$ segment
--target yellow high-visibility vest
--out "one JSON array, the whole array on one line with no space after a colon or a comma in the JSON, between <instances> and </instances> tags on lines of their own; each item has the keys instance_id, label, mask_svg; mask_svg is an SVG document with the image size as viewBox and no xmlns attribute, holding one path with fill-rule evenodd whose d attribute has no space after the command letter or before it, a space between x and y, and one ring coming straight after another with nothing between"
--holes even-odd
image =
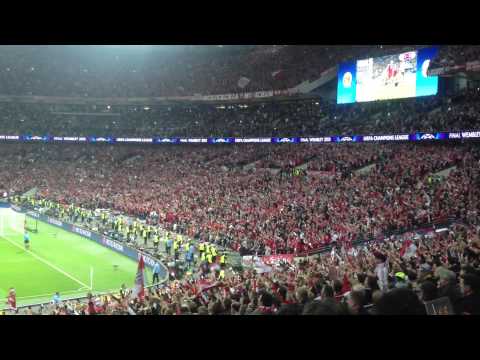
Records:
<instances>
[{"instance_id":1,"label":"yellow high-visibility vest","mask_svg":"<svg viewBox=\"0 0 480 360\"><path fill-rule=\"evenodd\" d=\"M213 256L211 254L207 254L207 260L209 264L211 264L213 260Z\"/></svg>"}]
</instances>

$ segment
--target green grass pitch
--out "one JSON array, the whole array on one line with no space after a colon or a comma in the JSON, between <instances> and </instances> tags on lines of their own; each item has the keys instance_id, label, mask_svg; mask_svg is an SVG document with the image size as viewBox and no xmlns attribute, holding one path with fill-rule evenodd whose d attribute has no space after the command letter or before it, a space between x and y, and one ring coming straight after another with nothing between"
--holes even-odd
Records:
<instances>
[{"instance_id":1,"label":"green grass pitch","mask_svg":"<svg viewBox=\"0 0 480 360\"><path fill-rule=\"evenodd\" d=\"M15 287L17 296L17 305L27 305L51 300L55 292L59 291L62 299L71 298L88 294L93 283L93 293L105 292L118 290L124 282L128 288L133 286L138 264L133 260L95 242L46 223L38 221L38 233L30 233L30 251L25 250L23 242L23 232L24 216L9 209L0 209L0 308L4 308L9 287ZM148 269L145 273L147 285L151 283L151 273Z\"/></svg>"}]
</instances>

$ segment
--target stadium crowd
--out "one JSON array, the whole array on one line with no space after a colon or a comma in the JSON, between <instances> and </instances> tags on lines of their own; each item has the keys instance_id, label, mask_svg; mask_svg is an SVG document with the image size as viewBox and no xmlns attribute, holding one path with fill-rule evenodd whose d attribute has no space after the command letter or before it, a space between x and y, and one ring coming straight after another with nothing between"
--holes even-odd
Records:
<instances>
[{"instance_id":1,"label":"stadium crowd","mask_svg":"<svg viewBox=\"0 0 480 360\"><path fill-rule=\"evenodd\" d=\"M445 220L450 217L464 219L477 213L479 192L475 180L478 173L478 149L469 145L356 144L334 145L234 145L222 147L200 145L162 148L134 146L101 146L21 144L3 144L2 149L0 189L14 195L37 187L38 196L68 205L73 204L90 209L110 209L160 224L167 230L174 229L191 238L211 241L242 253L302 253L320 248L332 241L347 242L379 236L388 232L405 230L426 223ZM234 164L251 155L253 159L258 150L268 154L249 170ZM319 170L292 175L293 166L301 163ZM455 167L445 179L434 175L438 172ZM287 177L275 175L276 171L268 166L281 166ZM355 172L364 165L374 165L366 172ZM221 157L215 159L217 151Z\"/></svg>"},{"instance_id":2,"label":"stadium crowd","mask_svg":"<svg viewBox=\"0 0 480 360\"><path fill-rule=\"evenodd\" d=\"M468 62L480 60L480 46L476 45L446 45L440 47L438 55L433 60L431 64L431 68L446 66L459 65L464 65Z\"/></svg>"},{"instance_id":3,"label":"stadium crowd","mask_svg":"<svg viewBox=\"0 0 480 360\"><path fill-rule=\"evenodd\" d=\"M146 137L158 136L163 137L225 137L270 136L274 137L297 136L319 136L365 134L410 133L417 131L430 132L439 130L446 131L471 130L479 127L479 101L480 91L476 89L468 89L458 94L447 97L432 97L420 99L409 99L338 106L325 100L315 99L294 100L279 102L253 102L246 104L203 104L199 103L143 106L97 105L58 105L18 103L0 103L0 135L24 135L87 136Z\"/></svg>"},{"instance_id":4,"label":"stadium crowd","mask_svg":"<svg viewBox=\"0 0 480 360\"><path fill-rule=\"evenodd\" d=\"M247 315L413 315L438 314L480 315L480 284L479 259L480 251L478 222L476 226L455 225L449 230L441 232L431 231L419 236L413 234L380 242L365 243L358 247L342 248L297 261L277 263L264 272L248 268L238 272L229 269L225 278L219 279L218 270L205 273L200 271L187 278L152 287L147 290L144 299L135 297L124 286L116 293L95 296L90 293L86 300L53 301L47 305L25 308L16 312L21 314L84 315Z\"/></svg>"},{"instance_id":5,"label":"stadium crowd","mask_svg":"<svg viewBox=\"0 0 480 360\"><path fill-rule=\"evenodd\" d=\"M92 296L90 301L47 306L39 311L59 313L201 314L298 313L334 314L348 312L371 313L423 313L422 301L433 300L447 293L455 313L477 313L478 279L471 267L478 268L478 261L472 254L478 254L478 220L480 155L475 143L434 144L250 145L155 147L151 146L23 144L1 144L0 191L16 194L37 187L39 197L92 209L107 208L144 219L194 239L228 247L243 254L302 254L336 244L338 248L350 249L365 240L375 239L453 218L469 225L468 231L460 230L467 243L455 238L462 246L460 260L444 259L438 242L454 252L458 246L437 234L427 257L417 256L418 264L396 264L398 256L385 244L366 252L365 257L383 259L377 250L389 258L390 287L412 287L387 291L373 262L362 270L351 270L351 258L344 254L332 283L328 255L319 255L319 259L263 275L250 271L239 273L228 270L220 282L218 272L171 282L149 292L143 304L125 295ZM422 266L430 270L430 282L416 281L423 273ZM464 269L453 273L442 270L442 261L450 269L461 264ZM306 165L306 172L293 173L293 166ZM373 297L375 285L384 290ZM410 305L400 310L398 304L410 301ZM443 178L438 171L453 170ZM276 176L278 170L288 176ZM465 291L463 298L457 284ZM421 297L415 297L415 286ZM333 290L334 301L328 300Z\"/></svg>"},{"instance_id":6,"label":"stadium crowd","mask_svg":"<svg viewBox=\"0 0 480 360\"><path fill-rule=\"evenodd\" d=\"M91 46L0 46L0 95L76 96L81 97L161 97L221 94L285 89L294 87L305 81L311 81L320 77L323 72L343 61L366 56L379 56L413 49L418 46L355 46L267 45L242 46L167 46L136 50L119 47ZM238 81L242 78L249 80L245 85Z\"/></svg>"},{"instance_id":7,"label":"stadium crowd","mask_svg":"<svg viewBox=\"0 0 480 360\"><path fill-rule=\"evenodd\" d=\"M480 294L479 184L480 154L477 143L336 144L180 146L0 143L0 193L13 197L36 187L36 197L61 204L58 209L72 207L85 210L108 209L116 214L127 215L194 240L196 252L205 241L250 256L284 255L305 258L272 264L262 270L245 268L240 270L197 258L196 268L182 279L173 279L149 288L144 300L132 297L125 286L118 293L99 296L89 295L87 301L61 301L58 293L52 305L21 310L31 314L210 314L429 314L431 302L447 298L441 310L457 314L480 314ZM321 99L241 104L180 104L160 106L71 105L1 102L0 133L69 136L287 136L313 136L360 133L365 134L448 131L478 128L479 90L470 89L454 96L390 101L338 107ZM31 47L28 55L0 57L0 94L83 96L93 97L182 95L237 92L239 77L251 79L242 91L290 87L315 78L335 63L356 56L355 50L339 47L261 46L233 50L218 59L208 51L194 54L190 48L181 49L183 56L165 54L160 63L155 55L138 66L135 59L113 52L94 67L92 58L73 53L50 57L52 49ZM362 56L376 56L390 49L357 47ZM469 60L479 53L469 48L459 54ZM414 231L426 227L431 231L419 236ZM440 52L450 62L448 47Z\"/></svg>"}]
</instances>

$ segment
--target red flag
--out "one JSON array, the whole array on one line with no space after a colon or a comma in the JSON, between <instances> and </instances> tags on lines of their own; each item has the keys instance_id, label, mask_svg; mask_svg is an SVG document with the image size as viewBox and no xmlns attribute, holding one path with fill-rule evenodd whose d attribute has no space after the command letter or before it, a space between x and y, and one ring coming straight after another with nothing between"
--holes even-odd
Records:
<instances>
[{"instance_id":1,"label":"red flag","mask_svg":"<svg viewBox=\"0 0 480 360\"><path fill-rule=\"evenodd\" d=\"M16 311L16 293L14 288L11 288L9 292L8 299L7 297L7 302L9 305L10 310Z\"/></svg>"},{"instance_id":2,"label":"red flag","mask_svg":"<svg viewBox=\"0 0 480 360\"><path fill-rule=\"evenodd\" d=\"M400 250L400 257L403 257L406 251L411 244L413 242L410 240L408 240L404 242L401 249Z\"/></svg>"},{"instance_id":3,"label":"red flag","mask_svg":"<svg viewBox=\"0 0 480 360\"><path fill-rule=\"evenodd\" d=\"M350 291L351 289L351 285L348 279L347 273L345 273L343 279L343 283L341 292L344 294Z\"/></svg>"},{"instance_id":4,"label":"red flag","mask_svg":"<svg viewBox=\"0 0 480 360\"><path fill-rule=\"evenodd\" d=\"M141 303L142 301L143 303L145 295L144 282L144 260L143 255L141 255L139 261L138 268L135 280L135 287L133 293L133 295L139 299Z\"/></svg>"}]
</instances>

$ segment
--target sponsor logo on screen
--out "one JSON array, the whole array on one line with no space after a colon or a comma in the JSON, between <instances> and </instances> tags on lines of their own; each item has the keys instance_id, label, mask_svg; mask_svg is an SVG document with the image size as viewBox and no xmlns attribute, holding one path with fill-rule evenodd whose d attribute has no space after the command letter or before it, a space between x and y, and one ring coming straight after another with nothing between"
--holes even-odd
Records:
<instances>
[{"instance_id":1,"label":"sponsor logo on screen","mask_svg":"<svg viewBox=\"0 0 480 360\"><path fill-rule=\"evenodd\" d=\"M423 140L435 139L435 136L432 134L423 134L421 137L422 141Z\"/></svg>"},{"instance_id":2,"label":"sponsor logo on screen","mask_svg":"<svg viewBox=\"0 0 480 360\"><path fill-rule=\"evenodd\" d=\"M353 138L351 137L346 136L339 139L341 140L339 141L344 142L349 142L353 141Z\"/></svg>"},{"instance_id":3,"label":"sponsor logo on screen","mask_svg":"<svg viewBox=\"0 0 480 360\"><path fill-rule=\"evenodd\" d=\"M206 138L183 138L179 140L182 143L207 143L208 141L208 139Z\"/></svg>"},{"instance_id":4,"label":"sponsor logo on screen","mask_svg":"<svg viewBox=\"0 0 480 360\"><path fill-rule=\"evenodd\" d=\"M92 234L90 231L74 226L72 227L72 231L86 237L90 238Z\"/></svg>"},{"instance_id":5,"label":"sponsor logo on screen","mask_svg":"<svg viewBox=\"0 0 480 360\"><path fill-rule=\"evenodd\" d=\"M353 77L351 72L348 71L344 73L342 81L344 88L350 88L352 85L352 81Z\"/></svg>"},{"instance_id":6,"label":"sponsor logo on screen","mask_svg":"<svg viewBox=\"0 0 480 360\"><path fill-rule=\"evenodd\" d=\"M141 143L149 143L153 142L153 139L151 138L117 138L116 141L119 142L124 142ZM110 139L109 141L111 141Z\"/></svg>"},{"instance_id":7,"label":"sponsor logo on screen","mask_svg":"<svg viewBox=\"0 0 480 360\"><path fill-rule=\"evenodd\" d=\"M124 246L114 241L107 238L108 237L103 236L102 239L102 244L103 244L108 247L116 250L120 252L124 252Z\"/></svg>"},{"instance_id":8,"label":"sponsor logo on screen","mask_svg":"<svg viewBox=\"0 0 480 360\"><path fill-rule=\"evenodd\" d=\"M465 138L479 138L480 136L480 132L478 131L474 132L462 132L462 137Z\"/></svg>"},{"instance_id":9,"label":"sponsor logo on screen","mask_svg":"<svg viewBox=\"0 0 480 360\"><path fill-rule=\"evenodd\" d=\"M409 140L409 135L407 134L405 135L373 135L365 136L363 137L363 141L367 142L368 141L400 141Z\"/></svg>"},{"instance_id":10,"label":"sponsor logo on screen","mask_svg":"<svg viewBox=\"0 0 480 360\"><path fill-rule=\"evenodd\" d=\"M0 140L19 140L20 137L18 136L4 135L0 135Z\"/></svg>"},{"instance_id":11,"label":"sponsor logo on screen","mask_svg":"<svg viewBox=\"0 0 480 360\"><path fill-rule=\"evenodd\" d=\"M64 226L62 225L64 224L60 221L54 218L48 217L47 220L48 223L56 225L60 227Z\"/></svg>"},{"instance_id":12,"label":"sponsor logo on screen","mask_svg":"<svg viewBox=\"0 0 480 360\"><path fill-rule=\"evenodd\" d=\"M273 139L269 138L235 138L234 141L236 143L271 143Z\"/></svg>"},{"instance_id":13,"label":"sponsor logo on screen","mask_svg":"<svg viewBox=\"0 0 480 360\"><path fill-rule=\"evenodd\" d=\"M314 137L310 138L301 138L300 142L308 142L321 143L327 140L324 139L326 138L320 137L316 138Z\"/></svg>"}]
</instances>

